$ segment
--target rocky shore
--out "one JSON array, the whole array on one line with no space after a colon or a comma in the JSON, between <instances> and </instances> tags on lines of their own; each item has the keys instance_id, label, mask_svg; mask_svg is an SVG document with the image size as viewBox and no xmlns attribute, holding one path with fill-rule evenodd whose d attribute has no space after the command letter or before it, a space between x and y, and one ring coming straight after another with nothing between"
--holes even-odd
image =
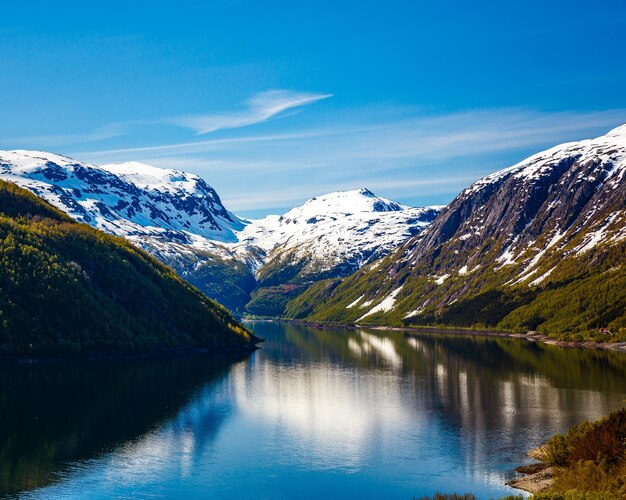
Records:
<instances>
[{"instance_id":1,"label":"rocky shore","mask_svg":"<svg viewBox=\"0 0 626 500\"><path fill-rule=\"evenodd\" d=\"M555 471L553 467L544 463L545 457L545 447L543 446L528 452L528 456L538 461L538 463L530 464L521 466L514 469L517 472L525 475L507 482L506 485L534 494L546 492L552 485Z\"/></svg>"}]
</instances>

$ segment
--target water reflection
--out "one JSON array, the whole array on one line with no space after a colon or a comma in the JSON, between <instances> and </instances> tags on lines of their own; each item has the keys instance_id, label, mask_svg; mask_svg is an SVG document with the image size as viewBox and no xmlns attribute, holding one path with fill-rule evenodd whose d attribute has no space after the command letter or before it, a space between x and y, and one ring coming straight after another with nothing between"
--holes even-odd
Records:
<instances>
[{"instance_id":1,"label":"water reflection","mask_svg":"<svg viewBox=\"0 0 626 500\"><path fill-rule=\"evenodd\" d=\"M178 413L180 409L199 388L206 387L225 375L233 362L240 360L241 356L214 358L204 356L156 360L30 365L0 365L0 496L42 486L55 480L61 472L79 461L91 459L115 450L116 454L132 453L137 443L149 438L152 429L168 421L178 422L179 431L202 424L202 437L207 440L216 433L226 415L218 409L203 414L201 421L186 422L179 419L189 417Z\"/></svg>"},{"instance_id":2,"label":"water reflection","mask_svg":"<svg viewBox=\"0 0 626 500\"><path fill-rule=\"evenodd\" d=\"M621 406L626 394L626 357L618 353L566 350L508 339L431 334L410 335L369 330L322 330L294 325L258 322L252 325L256 334L267 339L262 349L244 361L157 360L139 365L82 367L21 367L17 377L5 367L2 376L0 426L11 431L2 440L2 462L12 466L2 474L4 491L35 488L47 482L53 470L59 481L24 495L37 498L86 497L303 498L387 497L407 498L440 490L473 491L482 499L511 492L503 483L513 467L524 461L524 451L585 418L595 418ZM31 409L44 420L44 424L28 414ZM15 413L15 400L22 409Z\"/></svg>"}]
</instances>

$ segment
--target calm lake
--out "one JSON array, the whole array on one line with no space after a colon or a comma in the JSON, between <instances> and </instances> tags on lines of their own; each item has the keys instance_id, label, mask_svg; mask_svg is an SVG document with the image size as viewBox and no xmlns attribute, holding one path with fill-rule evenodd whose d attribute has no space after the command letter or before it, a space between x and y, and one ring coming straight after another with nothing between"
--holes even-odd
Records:
<instances>
[{"instance_id":1,"label":"calm lake","mask_svg":"<svg viewBox=\"0 0 626 500\"><path fill-rule=\"evenodd\" d=\"M626 356L616 353L561 349L510 339L441 334L411 334L365 330L323 330L287 324L257 322L248 324L266 341L260 350L248 356L198 356L150 360L0 367L0 496L35 498L376 498L407 499L440 491L474 492L481 499L512 493L503 483L513 476L510 469L527 461L525 451L584 419L593 419L621 407L626 397Z\"/></svg>"}]
</instances>

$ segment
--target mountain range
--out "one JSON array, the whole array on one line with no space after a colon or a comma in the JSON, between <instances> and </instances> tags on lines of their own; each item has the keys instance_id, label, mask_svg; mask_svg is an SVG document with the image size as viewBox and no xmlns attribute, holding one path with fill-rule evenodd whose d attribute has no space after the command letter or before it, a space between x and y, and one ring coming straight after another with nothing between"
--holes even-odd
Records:
<instances>
[{"instance_id":1,"label":"mountain range","mask_svg":"<svg viewBox=\"0 0 626 500\"><path fill-rule=\"evenodd\" d=\"M625 124L598 138L559 145L479 180L464 190L445 208L431 225L382 259L365 266L348 278L323 281L313 286L286 306L286 316L311 320L380 325L447 325L496 328L516 331L537 330L548 333L574 335L601 330L626 335L626 128Z\"/></svg>"},{"instance_id":2,"label":"mountain range","mask_svg":"<svg viewBox=\"0 0 626 500\"><path fill-rule=\"evenodd\" d=\"M313 321L402 326L437 325L502 329L514 331L534 330L571 336L600 330L626 334L626 124L598 138L559 145L481 179L464 190L446 207L410 208L375 195L367 189L333 193L315 197L283 214L255 220L239 217L226 209L215 190L198 176L173 169L162 169L134 162L95 166L50 153L27 151L0 151L0 177L26 188L79 221L124 238L146 250L200 290L235 311Z\"/></svg>"},{"instance_id":3,"label":"mountain range","mask_svg":"<svg viewBox=\"0 0 626 500\"><path fill-rule=\"evenodd\" d=\"M49 202L75 219L117 236L122 236L173 268L186 280L233 311L267 315L281 315L284 305L313 283L322 279L347 276L363 266L380 258L432 222L442 207L410 208L377 196L366 189L332 193L314 198L280 216L269 216L259 220L241 218L226 209L215 190L196 175L173 169L163 169L135 162L96 166L51 153L34 151L0 151L0 178L18 184Z\"/></svg>"}]
</instances>

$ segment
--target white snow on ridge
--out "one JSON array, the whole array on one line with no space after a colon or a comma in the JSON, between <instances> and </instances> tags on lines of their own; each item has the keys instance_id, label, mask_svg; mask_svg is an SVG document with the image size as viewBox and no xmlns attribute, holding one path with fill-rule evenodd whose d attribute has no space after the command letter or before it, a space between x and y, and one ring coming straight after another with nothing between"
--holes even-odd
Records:
<instances>
[{"instance_id":1,"label":"white snow on ridge","mask_svg":"<svg viewBox=\"0 0 626 500\"><path fill-rule=\"evenodd\" d=\"M308 199L303 205L296 207L285 213L282 217L289 220L322 215L343 214L341 215L363 212L379 212L400 211L408 207L384 198L378 197L366 188L348 191L339 191L326 194Z\"/></svg>"},{"instance_id":2,"label":"white snow on ridge","mask_svg":"<svg viewBox=\"0 0 626 500\"><path fill-rule=\"evenodd\" d=\"M76 219L119 236L143 234L150 236L161 236L168 231L176 232L181 240L186 239L185 233L195 234L211 240L224 242L235 241L234 231L244 228L245 222L225 210L213 189L197 176L172 170L163 170L136 163L113 165L103 168L51 153L22 151L0 151L0 178L15 183L32 191Z\"/></svg>"},{"instance_id":3,"label":"white snow on ridge","mask_svg":"<svg viewBox=\"0 0 626 500\"><path fill-rule=\"evenodd\" d=\"M621 211L615 212L605 219L604 224L598 229L585 235L583 243L576 248L576 252L580 254L588 252L600 243L609 240L608 233L609 226L611 226L614 221L621 213Z\"/></svg>"},{"instance_id":4,"label":"white snow on ridge","mask_svg":"<svg viewBox=\"0 0 626 500\"><path fill-rule=\"evenodd\" d=\"M447 274L445 274L435 279L435 283L438 285L442 285L447 279L451 275Z\"/></svg>"},{"instance_id":5,"label":"white snow on ridge","mask_svg":"<svg viewBox=\"0 0 626 500\"><path fill-rule=\"evenodd\" d=\"M496 270L507 265L515 264L515 255L512 253L511 248L512 244L505 248L503 252L499 257L495 259L500 265Z\"/></svg>"},{"instance_id":6,"label":"white snow on ridge","mask_svg":"<svg viewBox=\"0 0 626 500\"><path fill-rule=\"evenodd\" d=\"M199 176L173 169L163 169L136 162L95 166L53 153L22 151L0 151L0 178L17 184L32 191L76 219L118 236L125 237L152 253L165 256L187 255L199 251L215 254L225 259L236 258L256 270L275 255L290 252L315 263L315 269L321 272L347 262L355 269L376 260L429 224L440 208L410 208L375 195L368 189L331 193L313 198L281 216L272 215L259 220L245 220L226 210L216 192Z\"/></svg>"},{"instance_id":7,"label":"white snow on ridge","mask_svg":"<svg viewBox=\"0 0 626 500\"><path fill-rule=\"evenodd\" d=\"M245 251L249 246L263 249L266 253L292 251L300 258L312 257L321 270L329 270L341 262L352 261L360 267L376 260L423 228L429 225L435 213L439 212L439 207L409 208L377 196L365 189L333 193L311 199L281 216L272 215L260 220L254 220L238 233L239 243L236 251Z\"/></svg>"},{"instance_id":8,"label":"white snow on ridge","mask_svg":"<svg viewBox=\"0 0 626 500\"><path fill-rule=\"evenodd\" d=\"M364 297L364 295L362 295L359 297L354 301L345 307L348 308L352 308L356 306Z\"/></svg>"},{"instance_id":9,"label":"white snow on ridge","mask_svg":"<svg viewBox=\"0 0 626 500\"><path fill-rule=\"evenodd\" d=\"M553 271L554 271L555 267L553 267L546 272L542 275L531 282L530 282L528 286L530 287L532 286L536 286L542 283L546 278L550 276Z\"/></svg>"},{"instance_id":10,"label":"white snow on ridge","mask_svg":"<svg viewBox=\"0 0 626 500\"><path fill-rule=\"evenodd\" d=\"M416 309L407 313L403 318L403 319L407 319L411 317L415 316L421 313L425 308L426 307L422 305Z\"/></svg>"},{"instance_id":11,"label":"white snow on ridge","mask_svg":"<svg viewBox=\"0 0 626 500\"><path fill-rule=\"evenodd\" d=\"M463 191L468 195L511 175L520 179L530 179L537 178L549 172L563 157L578 157L578 161L582 162L592 159L601 159L605 162L614 164L612 170L608 173L607 180L617 184L626 174L626 123L597 138L561 144L531 156L514 165L481 178Z\"/></svg>"},{"instance_id":12,"label":"white snow on ridge","mask_svg":"<svg viewBox=\"0 0 626 500\"><path fill-rule=\"evenodd\" d=\"M194 192L201 179L196 175L172 169L164 169L137 162L126 162L119 164L109 164L101 165L98 167L112 173L141 189L148 189L175 192L185 191Z\"/></svg>"}]
</instances>

